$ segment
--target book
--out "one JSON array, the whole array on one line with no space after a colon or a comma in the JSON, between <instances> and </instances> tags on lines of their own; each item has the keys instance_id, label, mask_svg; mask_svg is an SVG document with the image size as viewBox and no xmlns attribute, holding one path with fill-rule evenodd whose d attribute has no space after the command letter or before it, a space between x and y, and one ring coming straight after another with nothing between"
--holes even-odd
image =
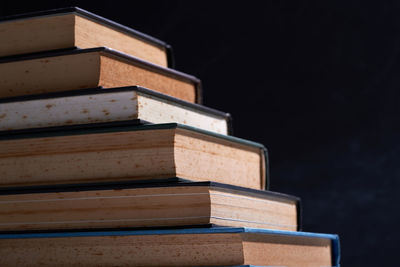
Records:
<instances>
[{"instance_id":1,"label":"book","mask_svg":"<svg viewBox=\"0 0 400 267\"><path fill-rule=\"evenodd\" d=\"M245 228L221 228L200 228L124 231L76 232L18 233L0 235L0 255L3 267L14 266L17 262L19 266L53 266L213 266L246 265L269 266L339 266L340 256L338 235Z\"/></svg>"},{"instance_id":2,"label":"book","mask_svg":"<svg viewBox=\"0 0 400 267\"><path fill-rule=\"evenodd\" d=\"M33 55L8 58L0 60L0 98L43 93L55 92L100 87L107 88L138 85L153 90L193 103L201 103L201 89L200 80L192 76L167 68L162 67L105 47L81 49L53 52L49 52Z\"/></svg>"},{"instance_id":3,"label":"book","mask_svg":"<svg viewBox=\"0 0 400 267\"><path fill-rule=\"evenodd\" d=\"M231 116L226 113L185 101L138 86L129 86L131 87L111 88L106 90L97 88L24 96L5 99L0 99L0 131L7 131L71 125L85 125L93 127L110 122L131 122L138 119L143 123L164 123L175 122L223 134L231 134Z\"/></svg>"},{"instance_id":4,"label":"book","mask_svg":"<svg viewBox=\"0 0 400 267\"><path fill-rule=\"evenodd\" d=\"M0 186L4 187L30 185L49 184L62 184L111 181L155 179L177 177L195 181L211 181L224 183L256 189L263 189L268 187L267 179L269 170L267 149L261 144L230 136L215 133L175 123L167 124L151 124L139 126L126 125L122 126L86 129L71 129L62 127L57 131L14 134L0 136Z\"/></svg>"},{"instance_id":5,"label":"book","mask_svg":"<svg viewBox=\"0 0 400 267\"><path fill-rule=\"evenodd\" d=\"M54 50L73 48L89 48L106 46L164 67L173 67L172 51L170 46L164 42L155 38L135 30L99 16L77 7L63 8L16 15L0 18L0 39L8 42L0 42L0 57L22 54L33 53Z\"/></svg>"},{"instance_id":6,"label":"book","mask_svg":"<svg viewBox=\"0 0 400 267\"><path fill-rule=\"evenodd\" d=\"M0 231L82 229L113 228L154 227L200 225L239 226L295 231L300 228L300 199L296 197L274 192L262 190L256 190L213 182L189 182L182 180L173 182L169 181L154 183L145 183L93 184L82 186L36 187L0 190L0 214L8 214L0 217Z\"/></svg>"}]
</instances>

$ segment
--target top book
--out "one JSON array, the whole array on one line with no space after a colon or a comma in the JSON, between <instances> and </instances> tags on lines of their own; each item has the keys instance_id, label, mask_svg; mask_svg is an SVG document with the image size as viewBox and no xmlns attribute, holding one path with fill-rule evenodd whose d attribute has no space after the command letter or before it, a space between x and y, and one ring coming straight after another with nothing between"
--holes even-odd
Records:
<instances>
[{"instance_id":1,"label":"top book","mask_svg":"<svg viewBox=\"0 0 400 267\"><path fill-rule=\"evenodd\" d=\"M108 47L163 67L173 67L172 51L170 46L164 42L135 30L76 7L71 7L16 15L0 18L0 40L8 40L5 42L0 42L0 57L12 56L22 54L26 54L54 50L73 48L77 48Z\"/></svg>"}]
</instances>

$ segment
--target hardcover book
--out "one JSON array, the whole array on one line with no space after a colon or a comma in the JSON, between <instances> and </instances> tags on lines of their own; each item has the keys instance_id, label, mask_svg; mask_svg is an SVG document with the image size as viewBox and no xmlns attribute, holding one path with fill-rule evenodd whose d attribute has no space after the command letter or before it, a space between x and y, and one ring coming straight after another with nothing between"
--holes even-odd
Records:
<instances>
[{"instance_id":1,"label":"hardcover book","mask_svg":"<svg viewBox=\"0 0 400 267\"><path fill-rule=\"evenodd\" d=\"M54 92L100 87L107 88L138 85L153 90L193 103L201 103L201 89L200 80L192 76L170 69L161 67L117 51L103 47L85 49L69 50L61 52L50 52L37 55L23 56L4 59L0 61L0 98Z\"/></svg>"},{"instance_id":2,"label":"hardcover book","mask_svg":"<svg viewBox=\"0 0 400 267\"><path fill-rule=\"evenodd\" d=\"M7 99L0 99L0 131L18 130L69 125L85 125L92 127L111 122L131 122L137 120L141 122L160 123L174 122L187 125L222 134L231 134L231 118L229 114L162 94L155 91L136 86L113 88L105 90L97 88L93 89L73 90L73 91L16 97Z\"/></svg>"},{"instance_id":3,"label":"hardcover book","mask_svg":"<svg viewBox=\"0 0 400 267\"><path fill-rule=\"evenodd\" d=\"M4 135L0 135L0 183L1 187L47 184L59 184L131 180L158 179L162 178L177 177L195 181L211 181L224 183L256 189L263 189L267 187L268 159L265 147L261 144L230 136L223 135L175 123L168 124L152 124L140 126L127 126L86 129L69 129L47 132L38 132Z\"/></svg>"},{"instance_id":4,"label":"hardcover book","mask_svg":"<svg viewBox=\"0 0 400 267\"><path fill-rule=\"evenodd\" d=\"M0 43L0 57L61 49L78 48L108 47L153 63L165 67L173 67L171 50L170 46L164 42L155 38L94 14L82 9L75 7L64 8L16 15L0 18L0 40L8 40Z\"/></svg>"},{"instance_id":5,"label":"hardcover book","mask_svg":"<svg viewBox=\"0 0 400 267\"><path fill-rule=\"evenodd\" d=\"M3 267L14 266L17 262L20 267L37 265L44 266L219 266L246 265L269 266L339 266L339 243L337 235L259 229L245 228L193 228L191 229L177 229L125 231L81 232L61 232L4 234L0 234L0 256Z\"/></svg>"},{"instance_id":6,"label":"hardcover book","mask_svg":"<svg viewBox=\"0 0 400 267\"><path fill-rule=\"evenodd\" d=\"M28 188L16 190L0 190L0 214L8 214L0 217L0 231L41 230L114 228L131 227L156 227L198 225L241 226L295 231L299 229L300 223L300 200L293 196L262 190L254 190L246 188L212 182L188 182L179 180L174 182L115 184L98 184L74 186Z\"/></svg>"}]
</instances>

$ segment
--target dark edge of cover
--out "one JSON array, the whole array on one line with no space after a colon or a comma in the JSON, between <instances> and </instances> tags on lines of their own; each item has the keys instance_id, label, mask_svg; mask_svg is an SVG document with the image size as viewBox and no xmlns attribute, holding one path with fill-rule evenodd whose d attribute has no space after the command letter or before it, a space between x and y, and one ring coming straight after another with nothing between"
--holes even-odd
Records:
<instances>
[{"instance_id":1,"label":"dark edge of cover","mask_svg":"<svg viewBox=\"0 0 400 267\"><path fill-rule=\"evenodd\" d=\"M48 133L60 131L60 130L69 131L88 129L88 130L98 128L116 127L131 126L150 124L153 124L145 120L137 119L130 119L132 120L127 120L107 122L90 123L84 124L80 124L60 126L51 126L38 128L20 129L12 130L0 131L0 141L2 136L18 135L25 134L30 133L28 134Z\"/></svg>"},{"instance_id":2,"label":"dark edge of cover","mask_svg":"<svg viewBox=\"0 0 400 267\"><path fill-rule=\"evenodd\" d=\"M128 62L133 63L153 72L154 72L179 79L188 81L195 85L196 103L202 104L202 92L201 81L194 76L172 69L163 67L140 59L122 52L105 47L94 47L96 48L78 49L66 49L55 51L50 51L35 53L36 54L12 56L5 58L0 59L0 64L5 63L27 60L40 59L40 58L61 56L72 55L83 53L99 52L119 58Z\"/></svg>"},{"instance_id":3,"label":"dark edge of cover","mask_svg":"<svg viewBox=\"0 0 400 267\"><path fill-rule=\"evenodd\" d=\"M172 47L173 46L168 45L166 46L167 58L167 63L168 63L167 67L170 68L175 69L176 65L175 64L175 60L174 51Z\"/></svg>"},{"instance_id":4,"label":"dark edge of cover","mask_svg":"<svg viewBox=\"0 0 400 267\"><path fill-rule=\"evenodd\" d=\"M333 263L332 261L333 266L337 266L338 267L340 266L341 252L340 243L340 239L338 235L336 235L336 239L333 239L332 242L332 251Z\"/></svg>"},{"instance_id":5,"label":"dark edge of cover","mask_svg":"<svg viewBox=\"0 0 400 267\"><path fill-rule=\"evenodd\" d=\"M298 228L297 231L302 231L303 223L303 212L302 203L299 197L299 202L297 206L296 204L297 220L297 224Z\"/></svg>"},{"instance_id":6,"label":"dark edge of cover","mask_svg":"<svg viewBox=\"0 0 400 267\"><path fill-rule=\"evenodd\" d=\"M78 7L67 7L63 8L32 12L1 17L0 19L0 23L13 20L27 19L28 18L54 15L68 13L75 13L79 15L95 21L106 26L113 28L118 31L122 32L135 37L141 39L141 40L166 49L167 57L168 67L172 68L175 66L174 63L172 47L163 41L156 38L133 29L129 27L123 25L90 12L85 10Z\"/></svg>"},{"instance_id":7,"label":"dark edge of cover","mask_svg":"<svg viewBox=\"0 0 400 267\"><path fill-rule=\"evenodd\" d=\"M126 181L91 183L70 184L50 185L26 186L0 188L0 195L34 194L39 193L49 193L72 192L88 191L107 190L117 190L126 189L145 188L168 187L182 187L184 186L189 187L204 186L212 188L216 188L227 189L235 192L240 195L252 195L258 197L271 197L280 199L284 199L295 202L297 213L297 231L300 231L301 227L301 214L299 213L301 205L301 201L299 197L272 191L258 190L244 187L221 183L208 181L200 182L195 182L177 177L173 177L164 179L148 180Z\"/></svg>"},{"instance_id":8,"label":"dark edge of cover","mask_svg":"<svg viewBox=\"0 0 400 267\"><path fill-rule=\"evenodd\" d=\"M118 230L119 231L141 231L164 230L175 230L191 228L212 228L217 226L210 224L201 224L197 225L190 225L168 226L158 226L136 227L132 227L110 228L90 228L68 229L60 229L24 230L0 231L0 235L19 234L35 234L58 233L64 233L87 232L105 232Z\"/></svg>"},{"instance_id":9,"label":"dark edge of cover","mask_svg":"<svg viewBox=\"0 0 400 267\"><path fill-rule=\"evenodd\" d=\"M57 127L57 131L40 131L36 132L32 131L24 131L18 134L16 133L4 134L0 135L0 140L9 140L33 138L52 137L72 135L97 134L102 133L108 133L126 131L152 130L173 129L177 128L191 131L225 140L243 145L255 147L261 150L264 156L265 164L265 178L264 183L266 191L269 187L269 176L270 172L269 167L269 162L267 150L263 144L232 136L220 134L197 128L190 126L174 123L131 125L121 125L110 123L105 127L88 128L78 126L73 128L63 126Z\"/></svg>"},{"instance_id":10,"label":"dark edge of cover","mask_svg":"<svg viewBox=\"0 0 400 267\"><path fill-rule=\"evenodd\" d=\"M266 180L264 182L264 190L269 190L270 186L270 168L269 153L268 149L264 146L262 148L264 154L265 166L265 172Z\"/></svg>"},{"instance_id":11,"label":"dark edge of cover","mask_svg":"<svg viewBox=\"0 0 400 267\"><path fill-rule=\"evenodd\" d=\"M198 104L189 102L152 90L139 86L125 86L123 87L109 88L105 89L101 87L84 89L72 90L65 91L59 92L52 92L40 94L27 95L4 98L0 99L0 104L14 102L36 100L47 99L76 96L85 95L101 94L134 91L165 100L165 101L169 101L188 108L196 110L216 116L224 118L226 120L228 129L228 134L232 136L232 119L230 114L211 108Z\"/></svg>"},{"instance_id":12,"label":"dark edge of cover","mask_svg":"<svg viewBox=\"0 0 400 267\"><path fill-rule=\"evenodd\" d=\"M143 180L129 181L107 182L85 183L54 185L40 185L34 186L12 187L0 188L0 195L26 194L43 193L74 192L84 191L107 190L132 189L139 188L171 187L180 187L187 186L192 187L205 186L226 189L236 191L243 195L244 194L260 195L285 199L295 201L297 206L300 202L300 198L298 197L282 193L270 191L253 189L234 185L210 181L205 181L195 182L185 179L177 177L172 177L170 178L162 178L154 180Z\"/></svg>"},{"instance_id":13,"label":"dark edge of cover","mask_svg":"<svg viewBox=\"0 0 400 267\"><path fill-rule=\"evenodd\" d=\"M265 147L260 143L255 142L237 137L216 133L186 125L175 123L148 124L142 125L122 125L124 126L117 125L114 127L110 127L115 123L109 123L106 127L91 129L89 129L77 127L71 130L68 126L61 126L57 128L60 130L50 132L44 131L38 132L25 131L20 134L4 134L0 136L0 140L25 139L30 138L55 137L59 136L78 135L108 133L126 131L153 130L172 129L180 128L178 129L183 129L214 137L241 144L254 147L265 150Z\"/></svg>"}]
</instances>

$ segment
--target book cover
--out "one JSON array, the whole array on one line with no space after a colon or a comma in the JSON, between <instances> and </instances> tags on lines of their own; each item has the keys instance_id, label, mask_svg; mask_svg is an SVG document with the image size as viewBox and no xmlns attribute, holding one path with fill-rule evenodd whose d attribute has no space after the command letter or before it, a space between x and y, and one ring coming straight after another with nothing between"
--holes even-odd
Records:
<instances>
[{"instance_id":1,"label":"book cover","mask_svg":"<svg viewBox=\"0 0 400 267\"><path fill-rule=\"evenodd\" d=\"M0 59L0 72L4 75L0 76L0 97L3 98L23 95L65 91L99 87L108 88L137 85L191 102L201 104L202 98L201 81L195 77L172 69L163 67L106 47L44 52L33 55L26 55Z\"/></svg>"},{"instance_id":2,"label":"book cover","mask_svg":"<svg viewBox=\"0 0 400 267\"><path fill-rule=\"evenodd\" d=\"M167 124L151 124L145 125L105 127L74 129L60 127L60 131L38 132L4 135L0 135L0 173L3 178L1 182L3 187L45 184L83 183L97 181L122 181L166 178L171 177L179 177L196 181L205 181L209 180L257 189L268 189L269 163L267 150L262 144L239 138L215 133L184 125L173 123Z\"/></svg>"},{"instance_id":3,"label":"book cover","mask_svg":"<svg viewBox=\"0 0 400 267\"><path fill-rule=\"evenodd\" d=\"M128 87L110 88L106 90L99 88L87 89L32 95L26 95L12 98L0 99L0 133L27 129L44 130L50 130L49 127L86 125L90 127L97 127L106 123L128 123L135 120L145 123L167 123L174 122L187 125L222 134L232 134L232 120L230 114L189 102L138 86L126 86Z\"/></svg>"},{"instance_id":4,"label":"book cover","mask_svg":"<svg viewBox=\"0 0 400 267\"><path fill-rule=\"evenodd\" d=\"M213 182L191 182L177 178L171 178L161 182L99 183L81 185L43 186L16 188L0 188L0 213L9 214L0 218L0 231L83 229L149 227L183 226L188 225L209 225L251 227L295 231L301 228L301 210L300 199L296 197L271 191L257 190Z\"/></svg>"},{"instance_id":5,"label":"book cover","mask_svg":"<svg viewBox=\"0 0 400 267\"><path fill-rule=\"evenodd\" d=\"M174 68L174 59L171 46L164 42L156 38L87 11L78 7L62 8L0 17L0 36L7 39L7 34L12 34L12 38L13 42L3 42L0 46L0 56L5 57L10 57L17 54L38 53L45 51L52 50L72 48L89 48L88 46L92 45L92 47L101 46L110 46L110 47L139 57L151 61L151 56L142 53L147 50L151 50L153 54L161 53L165 53L164 58L155 62L165 67ZM98 29L86 34L86 41L80 43L73 39L68 39L63 42L60 40L63 36L59 36L60 32L64 31L71 25L75 24L74 27L69 27L73 30L78 27L79 23L83 23L95 25L101 25L113 30L110 32L105 32ZM110 37L116 39L112 42L108 40L97 43L93 43L87 44L87 41L95 32L102 32L103 35L110 35ZM124 39L118 40L122 36L130 36L147 45L141 48L140 45L136 48L124 47L128 40ZM62 27L63 20L56 17L70 17L69 25ZM35 38L27 42L29 36L34 34ZM76 18L83 18L86 22L81 22ZM17 31L21 34L19 36L14 33ZM71 32L70 35L76 35L76 32ZM130 43L133 47L137 43ZM37 27L34 23L40 23ZM100 38L105 36L97 36Z\"/></svg>"},{"instance_id":6,"label":"book cover","mask_svg":"<svg viewBox=\"0 0 400 267\"><path fill-rule=\"evenodd\" d=\"M6 267L18 260L24 266L26 259L31 263L40 260L44 267L54 263L63 264L73 264L78 261L82 263L96 263L100 266L109 266L116 263L146 266L157 264L175 266L208 266L213 265L226 266L245 265L268 266L340 266L340 253L338 235L301 232L281 231L247 228L233 228L213 227L211 228L194 228L126 231L78 232L54 232L40 233L0 234L0 253ZM29 257L25 256L29 253Z\"/></svg>"}]
</instances>

